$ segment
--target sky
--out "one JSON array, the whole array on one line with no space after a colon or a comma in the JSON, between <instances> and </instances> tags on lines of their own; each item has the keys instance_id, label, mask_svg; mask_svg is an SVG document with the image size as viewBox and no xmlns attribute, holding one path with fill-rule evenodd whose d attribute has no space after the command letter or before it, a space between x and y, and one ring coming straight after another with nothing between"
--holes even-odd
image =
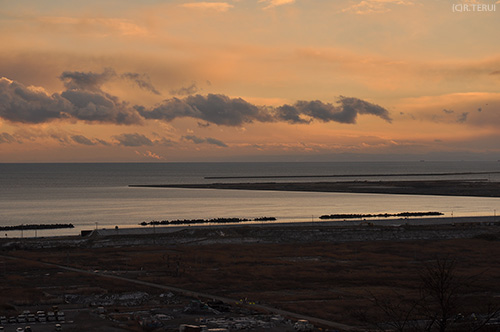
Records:
<instances>
[{"instance_id":1,"label":"sky","mask_svg":"<svg viewBox=\"0 0 500 332\"><path fill-rule=\"evenodd\" d=\"M84 1L66 0L0 0L0 162L119 162L254 161L489 160L500 160L500 0L229 0L225 1L133 0Z\"/></svg>"}]
</instances>

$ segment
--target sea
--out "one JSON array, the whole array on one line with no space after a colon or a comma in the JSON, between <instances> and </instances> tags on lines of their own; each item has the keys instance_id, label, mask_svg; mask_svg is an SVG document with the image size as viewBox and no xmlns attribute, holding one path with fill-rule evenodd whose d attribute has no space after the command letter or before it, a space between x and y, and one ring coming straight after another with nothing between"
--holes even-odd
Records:
<instances>
[{"instance_id":1,"label":"sea","mask_svg":"<svg viewBox=\"0 0 500 332\"><path fill-rule=\"evenodd\" d=\"M410 162L337 162L181 163L6 163L0 164L0 226L9 226L39 224L73 224L74 228L42 230L13 230L0 232L1 237L38 237L72 235L79 235L82 230L140 227L140 222L158 220L232 218L250 219L264 217L275 217L276 223L301 222L320 222L319 216L327 214L365 214L436 211L448 216L490 216L500 212L500 198L406 195L232 190L128 187L132 184L192 184L222 182L292 182L326 181L428 180L461 179L500 182L500 162L488 161L437 162L425 161Z\"/></svg>"}]
</instances>

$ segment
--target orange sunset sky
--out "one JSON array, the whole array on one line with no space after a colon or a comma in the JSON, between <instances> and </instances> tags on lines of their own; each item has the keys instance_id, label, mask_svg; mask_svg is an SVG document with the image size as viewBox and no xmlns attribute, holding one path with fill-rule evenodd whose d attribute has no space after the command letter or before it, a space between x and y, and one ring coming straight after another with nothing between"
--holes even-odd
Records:
<instances>
[{"instance_id":1,"label":"orange sunset sky","mask_svg":"<svg viewBox=\"0 0 500 332\"><path fill-rule=\"evenodd\" d=\"M500 1L424 0L230 0L217 2L169 0L110 0L106 1L0 0L0 162L252 161L421 160L500 160Z\"/></svg>"}]
</instances>

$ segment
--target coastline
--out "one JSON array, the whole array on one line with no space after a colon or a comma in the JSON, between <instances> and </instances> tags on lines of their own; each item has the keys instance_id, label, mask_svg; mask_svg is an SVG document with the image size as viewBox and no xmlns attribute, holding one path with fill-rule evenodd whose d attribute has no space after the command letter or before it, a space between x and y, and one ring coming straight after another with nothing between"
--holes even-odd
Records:
<instances>
[{"instance_id":1,"label":"coastline","mask_svg":"<svg viewBox=\"0 0 500 332\"><path fill-rule=\"evenodd\" d=\"M188 230L200 230L242 228L254 227L259 228L272 227L281 227L285 228L294 227L300 228L304 227L331 228L352 227L350 228L363 227L370 225L382 227L421 226L434 226L463 224L480 225L500 222L500 217L492 216L445 217L439 217L396 218L384 218L348 220L317 220L305 222L270 222L258 223L258 222L230 224L209 224L189 225L134 227L130 227L115 229L97 229L92 232L97 236L141 235L168 234Z\"/></svg>"},{"instance_id":2,"label":"coastline","mask_svg":"<svg viewBox=\"0 0 500 332\"><path fill-rule=\"evenodd\" d=\"M241 183L221 183L199 184L130 184L129 187L162 188L206 189L245 190L282 191L332 192L357 193L392 194L425 195L460 196L491 197L500 197L500 182L492 182L481 180L472 181L470 180L419 180L417 181L351 181L329 182L263 182Z\"/></svg>"},{"instance_id":3,"label":"coastline","mask_svg":"<svg viewBox=\"0 0 500 332\"><path fill-rule=\"evenodd\" d=\"M88 236L61 236L30 238L12 238L0 239L0 250L24 249L23 250L73 247L84 248L123 247L151 245L164 245L168 246L185 245L226 244L265 244L296 243L301 244L308 243L329 242L334 243L376 241L397 241L463 239L477 237L493 237L497 240L500 235L500 219L495 216L478 216L474 217L438 217L403 219L381 219L366 221L324 221L268 223L177 226L141 227L111 229L101 229L93 230Z\"/></svg>"}]
</instances>

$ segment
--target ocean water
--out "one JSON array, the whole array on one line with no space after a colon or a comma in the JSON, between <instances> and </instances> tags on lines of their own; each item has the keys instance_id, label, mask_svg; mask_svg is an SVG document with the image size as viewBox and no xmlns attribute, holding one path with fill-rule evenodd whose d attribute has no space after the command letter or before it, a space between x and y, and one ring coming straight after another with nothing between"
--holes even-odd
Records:
<instances>
[{"instance_id":1,"label":"ocean water","mask_svg":"<svg viewBox=\"0 0 500 332\"><path fill-rule=\"evenodd\" d=\"M142 221L225 217L252 218L266 216L278 218L278 222L317 221L320 215L338 213L390 213L424 211L438 211L450 216L492 215L500 210L500 198L454 197L434 196L295 192L210 190L206 189L146 188L129 188L128 184L174 184L224 182L299 181L311 181L439 179L479 179L487 181L500 181L500 162L375 162L333 163L155 163L67 164L0 164L0 225L7 226L30 224L73 223L74 229L10 231L0 233L8 237L31 236L76 235L82 231L96 228L135 227Z\"/></svg>"}]
</instances>

